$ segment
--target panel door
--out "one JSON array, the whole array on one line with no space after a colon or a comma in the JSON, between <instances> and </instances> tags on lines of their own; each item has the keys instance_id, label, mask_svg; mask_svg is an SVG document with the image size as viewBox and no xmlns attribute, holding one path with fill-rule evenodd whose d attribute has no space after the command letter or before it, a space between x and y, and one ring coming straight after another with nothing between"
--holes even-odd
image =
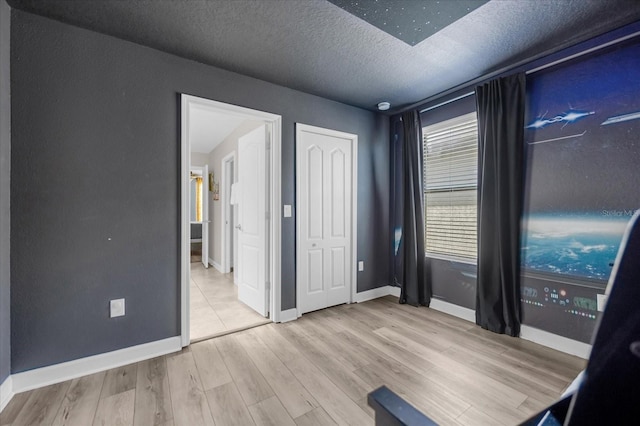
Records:
<instances>
[{"instance_id":1,"label":"panel door","mask_svg":"<svg viewBox=\"0 0 640 426\"><path fill-rule=\"evenodd\" d=\"M238 231L238 257L237 261L238 285L238 299L265 317L268 315L266 288L266 242L267 183L266 164L266 127L263 125L239 139L238 144L238 172L239 192L238 219L236 227Z\"/></svg>"},{"instance_id":2,"label":"panel door","mask_svg":"<svg viewBox=\"0 0 640 426\"><path fill-rule=\"evenodd\" d=\"M298 233L297 266L297 283L299 308L300 314L350 301L351 288L352 254L351 228L352 224L352 139L336 135L332 132L326 134L320 129L299 125L297 132L297 211Z\"/></svg>"}]
</instances>

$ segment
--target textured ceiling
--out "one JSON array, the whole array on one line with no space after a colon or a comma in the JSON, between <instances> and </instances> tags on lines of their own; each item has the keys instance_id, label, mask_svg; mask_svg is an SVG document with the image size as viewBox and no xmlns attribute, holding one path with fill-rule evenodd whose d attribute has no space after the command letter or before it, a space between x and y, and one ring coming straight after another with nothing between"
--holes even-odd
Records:
<instances>
[{"instance_id":1,"label":"textured ceiling","mask_svg":"<svg viewBox=\"0 0 640 426\"><path fill-rule=\"evenodd\" d=\"M134 1L108 0L80 1L54 0L8 0L13 7L118 37L201 62L370 110L382 100L392 102L392 112L514 63L640 19L640 0L491 0L414 46L405 43L326 0L275 0L265 1L243 0L175 1L140 0Z\"/></svg>"}]
</instances>

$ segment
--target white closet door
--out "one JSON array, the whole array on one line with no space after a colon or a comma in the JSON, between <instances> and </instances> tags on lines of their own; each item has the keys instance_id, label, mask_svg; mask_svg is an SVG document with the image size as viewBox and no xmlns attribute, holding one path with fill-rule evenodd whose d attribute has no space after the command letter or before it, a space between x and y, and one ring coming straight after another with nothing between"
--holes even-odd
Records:
<instances>
[{"instance_id":1,"label":"white closet door","mask_svg":"<svg viewBox=\"0 0 640 426\"><path fill-rule=\"evenodd\" d=\"M352 237L352 158L356 136L298 124L296 133L297 165L297 214L298 232L297 265L297 284L299 312L303 313L349 302L351 293L353 264L352 259L353 242Z\"/></svg>"}]
</instances>

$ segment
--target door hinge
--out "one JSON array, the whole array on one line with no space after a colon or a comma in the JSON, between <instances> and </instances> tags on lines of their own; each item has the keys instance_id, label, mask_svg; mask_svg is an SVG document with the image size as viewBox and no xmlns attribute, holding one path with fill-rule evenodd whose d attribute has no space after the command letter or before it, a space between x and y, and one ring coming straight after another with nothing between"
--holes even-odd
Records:
<instances>
[{"instance_id":1,"label":"door hinge","mask_svg":"<svg viewBox=\"0 0 640 426\"><path fill-rule=\"evenodd\" d=\"M265 219L270 220L270 212L266 211L268 212L265 212Z\"/></svg>"},{"instance_id":2,"label":"door hinge","mask_svg":"<svg viewBox=\"0 0 640 426\"><path fill-rule=\"evenodd\" d=\"M265 288L268 295L270 291L270 287L271 285L269 281L266 281L265 284Z\"/></svg>"},{"instance_id":3,"label":"door hinge","mask_svg":"<svg viewBox=\"0 0 640 426\"><path fill-rule=\"evenodd\" d=\"M270 150L271 148L271 141L269 136L267 135L265 143L266 149L266 150Z\"/></svg>"}]
</instances>

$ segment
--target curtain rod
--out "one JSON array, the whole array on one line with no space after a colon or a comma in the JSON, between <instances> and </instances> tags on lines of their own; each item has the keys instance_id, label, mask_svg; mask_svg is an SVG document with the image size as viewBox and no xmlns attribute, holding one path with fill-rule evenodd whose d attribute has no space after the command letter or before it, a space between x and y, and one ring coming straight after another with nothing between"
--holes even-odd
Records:
<instances>
[{"instance_id":1,"label":"curtain rod","mask_svg":"<svg viewBox=\"0 0 640 426\"><path fill-rule=\"evenodd\" d=\"M429 102L431 100L437 99L445 96L449 93L454 93L457 91L490 79L494 77L508 72L512 70L538 60L542 58L559 52L559 51L546 54L544 54L539 57L517 63L510 67L506 67L500 70L495 71L484 76L479 77L468 82L464 85L460 85L450 89L430 98L427 98L420 102L407 107L397 112L397 114L407 111ZM554 61L526 71L525 74L529 75L579 57L602 49L621 42L631 39L640 35L640 30L627 35L617 38L613 40ZM419 111L419 113L423 113L469 96L475 94L475 90L440 103L434 106L428 107ZM567 49L572 46L566 46Z\"/></svg>"},{"instance_id":2,"label":"curtain rod","mask_svg":"<svg viewBox=\"0 0 640 426\"><path fill-rule=\"evenodd\" d=\"M640 35L640 31L638 31L633 33L593 47L557 60L526 71L525 72L526 75L532 74L537 72L554 66L565 62L585 55L605 48L610 46L630 39Z\"/></svg>"},{"instance_id":3,"label":"curtain rod","mask_svg":"<svg viewBox=\"0 0 640 426\"><path fill-rule=\"evenodd\" d=\"M436 105L432 106L429 107L419 111L419 113L423 113L443 106L445 105L470 96L475 95L475 91L472 91L440 103Z\"/></svg>"}]
</instances>

